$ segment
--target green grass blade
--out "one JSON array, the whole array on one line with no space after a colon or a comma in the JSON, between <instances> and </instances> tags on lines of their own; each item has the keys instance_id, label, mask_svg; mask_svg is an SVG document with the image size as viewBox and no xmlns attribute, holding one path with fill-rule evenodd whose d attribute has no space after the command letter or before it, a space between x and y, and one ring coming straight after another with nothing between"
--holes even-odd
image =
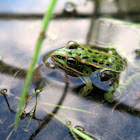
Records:
<instances>
[{"instance_id":1,"label":"green grass blade","mask_svg":"<svg viewBox=\"0 0 140 140\"><path fill-rule=\"evenodd\" d=\"M32 74L34 70L36 61L37 61L40 49L44 38L46 29L47 29L50 18L52 14L52 12L56 2L56 0L51 0L49 5L48 10L45 14L43 20L43 24L40 35L39 35L36 45L35 51L31 62L29 67L28 72L26 76L24 86L22 91L21 100L19 101L17 113L15 120L15 124L14 128L16 131L19 122L19 118L22 110L23 105L25 101L26 96L31 79L32 75Z\"/></svg>"},{"instance_id":2,"label":"green grass blade","mask_svg":"<svg viewBox=\"0 0 140 140\"><path fill-rule=\"evenodd\" d=\"M51 106L57 107L61 108L66 109L77 111L85 113L91 114L93 113L85 110L83 110L79 109L66 106L58 105L53 104L49 103L39 102L41 104Z\"/></svg>"}]
</instances>

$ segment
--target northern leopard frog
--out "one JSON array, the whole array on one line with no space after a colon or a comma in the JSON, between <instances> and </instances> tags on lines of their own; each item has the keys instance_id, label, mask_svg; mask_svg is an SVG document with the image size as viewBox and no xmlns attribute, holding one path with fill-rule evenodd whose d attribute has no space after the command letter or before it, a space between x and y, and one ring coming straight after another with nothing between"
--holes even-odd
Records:
<instances>
[{"instance_id":1,"label":"northern leopard frog","mask_svg":"<svg viewBox=\"0 0 140 140\"><path fill-rule=\"evenodd\" d=\"M51 54L51 58L54 63L59 67L62 69L69 75L77 77L81 76L84 77L86 85L79 91L80 94L84 96L88 94L93 88L92 83L89 77L88 76L94 72L99 69L101 69L102 72L101 73L102 79L108 80L108 76L110 80L111 78L111 83L113 83L114 83L115 79L117 82L116 78L118 74L124 70L125 63L124 61L117 53L114 49L107 49L104 51L99 50L95 49L96 50L83 46L84 45L80 45L74 41L69 41L65 47L56 50ZM106 94L107 100L109 100L113 97L111 97L107 95ZM115 83L116 84L113 84L113 90L114 90L117 84L118 87L118 84Z\"/></svg>"}]
</instances>

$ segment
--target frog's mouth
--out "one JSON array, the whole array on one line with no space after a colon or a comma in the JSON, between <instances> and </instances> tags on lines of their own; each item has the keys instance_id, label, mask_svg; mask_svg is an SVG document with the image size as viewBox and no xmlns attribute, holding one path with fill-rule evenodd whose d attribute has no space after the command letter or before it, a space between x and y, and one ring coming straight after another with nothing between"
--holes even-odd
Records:
<instances>
[{"instance_id":1,"label":"frog's mouth","mask_svg":"<svg viewBox=\"0 0 140 140\"><path fill-rule=\"evenodd\" d=\"M54 63L60 68L66 72L66 74L76 77L81 76L86 76L86 75L80 72L75 69L71 68L71 69L66 65L63 64L58 61L56 55L52 55L51 58Z\"/></svg>"}]
</instances>

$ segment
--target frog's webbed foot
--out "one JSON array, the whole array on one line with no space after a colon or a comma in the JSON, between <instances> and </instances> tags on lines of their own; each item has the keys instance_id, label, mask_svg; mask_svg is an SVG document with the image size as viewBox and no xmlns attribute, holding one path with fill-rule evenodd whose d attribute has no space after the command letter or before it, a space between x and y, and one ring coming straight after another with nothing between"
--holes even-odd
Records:
<instances>
[{"instance_id":1,"label":"frog's webbed foot","mask_svg":"<svg viewBox=\"0 0 140 140\"><path fill-rule=\"evenodd\" d=\"M93 88L92 83L88 77L84 77L84 78L86 82L86 84L79 92L80 95L85 96L91 92Z\"/></svg>"}]
</instances>

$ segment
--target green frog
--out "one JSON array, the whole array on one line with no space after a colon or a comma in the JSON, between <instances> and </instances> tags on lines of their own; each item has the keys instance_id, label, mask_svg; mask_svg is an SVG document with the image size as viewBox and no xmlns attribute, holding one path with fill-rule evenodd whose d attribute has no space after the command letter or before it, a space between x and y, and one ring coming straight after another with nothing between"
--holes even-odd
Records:
<instances>
[{"instance_id":1,"label":"green frog","mask_svg":"<svg viewBox=\"0 0 140 140\"><path fill-rule=\"evenodd\" d=\"M98 70L100 70L101 81L102 80L103 81L111 79L110 81L110 85L114 85L112 86L114 87L109 90L113 92L118 85L118 78L119 73L123 71L124 69L125 63L124 61L118 54L115 50L116 49L111 48L105 49L101 51L99 48L93 49L92 48L81 45L74 41L69 41L66 45L65 47L57 49L51 54L51 58L54 63L60 68L64 70L66 74L76 77L83 77L85 81L85 86L78 92L83 96L84 96L91 92L91 91L93 88L92 82L89 77L92 73ZM110 101L112 100L112 94L109 93L111 92L107 92L105 95L106 99ZM116 81L117 81L117 82L113 82Z\"/></svg>"}]
</instances>

